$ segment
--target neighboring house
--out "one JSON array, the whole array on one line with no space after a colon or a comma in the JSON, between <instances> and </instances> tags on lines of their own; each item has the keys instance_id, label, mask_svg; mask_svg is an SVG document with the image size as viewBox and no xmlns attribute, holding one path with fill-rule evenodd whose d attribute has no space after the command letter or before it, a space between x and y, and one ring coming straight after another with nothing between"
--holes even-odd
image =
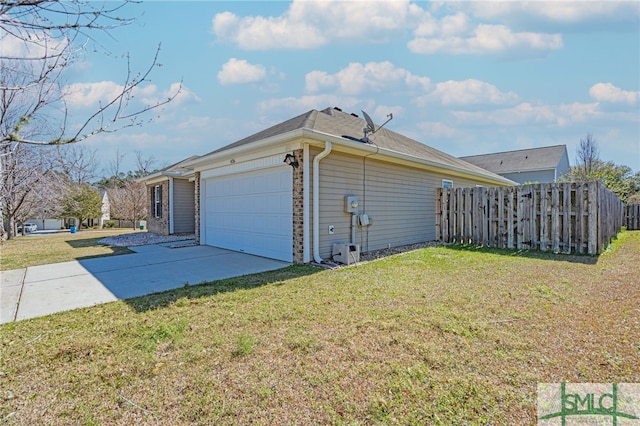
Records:
<instances>
[{"instance_id":1,"label":"neighboring house","mask_svg":"<svg viewBox=\"0 0 640 426\"><path fill-rule=\"evenodd\" d=\"M382 127L368 137L371 142L363 142L363 130L367 125L363 119L335 108L329 108L322 111L312 110L200 157L185 160L167 169L163 174L168 177L193 180L195 184L195 232L198 243L299 263L331 258L334 243L356 243L363 252L435 239L436 187L498 186L515 184L514 182ZM177 187L164 184L160 174L143 179L148 186L150 202L164 213L179 210L165 203L175 204Z\"/></svg>"},{"instance_id":2,"label":"neighboring house","mask_svg":"<svg viewBox=\"0 0 640 426\"><path fill-rule=\"evenodd\" d=\"M147 231L163 235L195 233L195 186L193 170L182 167L183 163L194 160L199 157L193 156L138 180L147 184L147 192L150 202L147 223Z\"/></svg>"},{"instance_id":3,"label":"neighboring house","mask_svg":"<svg viewBox=\"0 0 640 426\"><path fill-rule=\"evenodd\" d=\"M109 198L106 190L100 189L99 192L102 200L102 204L101 209L102 214L100 218L98 218L98 226L102 229L106 221L110 221L110 213L111 207ZM95 220L93 219L90 221L92 222L91 226L95 226Z\"/></svg>"},{"instance_id":4,"label":"neighboring house","mask_svg":"<svg viewBox=\"0 0 640 426\"><path fill-rule=\"evenodd\" d=\"M64 219L43 217L39 219L28 219L28 221L36 224L39 230L58 230L62 228L68 228L72 226L77 226L78 222L77 218L66 218ZM104 190L98 190L102 201L101 210L101 216L96 218L84 219L83 225L89 227L97 226L102 228L106 222L110 220L110 201L107 192ZM43 215L46 216L46 211Z\"/></svg>"},{"instance_id":5,"label":"neighboring house","mask_svg":"<svg viewBox=\"0 0 640 426\"><path fill-rule=\"evenodd\" d=\"M35 223L38 229L39 230L59 230L64 228L64 219L41 218L43 219L29 219L25 222Z\"/></svg>"},{"instance_id":6,"label":"neighboring house","mask_svg":"<svg viewBox=\"0 0 640 426\"><path fill-rule=\"evenodd\" d=\"M495 153L482 155L459 157L463 160L519 183L549 183L558 182L559 178L571 171L566 145L553 146Z\"/></svg>"}]
</instances>

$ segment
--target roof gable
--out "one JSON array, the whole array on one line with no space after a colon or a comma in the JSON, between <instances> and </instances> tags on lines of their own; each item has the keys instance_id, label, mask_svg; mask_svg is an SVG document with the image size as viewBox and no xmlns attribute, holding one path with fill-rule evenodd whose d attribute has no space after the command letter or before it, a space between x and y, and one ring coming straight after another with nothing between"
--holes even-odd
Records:
<instances>
[{"instance_id":1,"label":"roof gable","mask_svg":"<svg viewBox=\"0 0 640 426\"><path fill-rule=\"evenodd\" d=\"M549 170L557 168L566 152L566 145L557 145L553 146L536 148L479 155L460 157L463 160L496 173L505 173L517 171Z\"/></svg>"},{"instance_id":2,"label":"roof gable","mask_svg":"<svg viewBox=\"0 0 640 426\"><path fill-rule=\"evenodd\" d=\"M308 129L350 139L355 144L367 144L361 140L364 135L363 129L367 126L365 120L354 114L346 113L337 108L327 108L321 111L312 110L221 148L204 155L203 157L246 145L278 135L300 129ZM460 170L485 175L490 178L499 178L495 174L477 166L385 128L379 128L375 133L369 135L370 144L388 150L437 163Z\"/></svg>"}]
</instances>

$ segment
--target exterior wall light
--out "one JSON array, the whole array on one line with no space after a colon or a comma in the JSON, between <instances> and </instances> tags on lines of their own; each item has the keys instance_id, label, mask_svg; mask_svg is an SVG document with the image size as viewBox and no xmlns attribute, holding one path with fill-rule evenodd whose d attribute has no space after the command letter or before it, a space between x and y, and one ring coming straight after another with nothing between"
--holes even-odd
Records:
<instances>
[{"instance_id":1,"label":"exterior wall light","mask_svg":"<svg viewBox=\"0 0 640 426\"><path fill-rule=\"evenodd\" d=\"M295 156L289 153L285 155L284 162L291 166L295 169L299 167L299 163L295 158Z\"/></svg>"}]
</instances>

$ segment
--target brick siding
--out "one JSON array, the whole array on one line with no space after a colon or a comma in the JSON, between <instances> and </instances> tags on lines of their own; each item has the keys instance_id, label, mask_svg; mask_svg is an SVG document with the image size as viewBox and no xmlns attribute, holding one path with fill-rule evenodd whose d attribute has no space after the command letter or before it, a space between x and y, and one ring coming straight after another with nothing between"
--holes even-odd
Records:
<instances>
[{"instance_id":1,"label":"brick siding","mask_svg":"<svg viewBox=\"0 0 640 426\"><path fill-rule=\"evenodd\" d=\"M303 263L304 259L304 204L303 200L304 192L303 176L304 172L303 157L303 150L297 150L292 153L299 164L299 167L293 170L293 193L292 197L293 207L293 261L298 264Z\"/></svg>"},{"instance_id":2,"label":"brick siding","mask_svg":"<svg viewBox=\"0 0 640 426\"><path fill-rule=\"evenodd\" d=\"M147 185L147 201L149 205L149 213L147 223L147 228L149 232L155 233L161 235L169 235L170 228L169 227L169 210L169 180L157 184ZM154 217L154 210L152 207L151 202L154 189L159 184L162 188L162 216L159 218Z\"/></svg>"}]
</instances>

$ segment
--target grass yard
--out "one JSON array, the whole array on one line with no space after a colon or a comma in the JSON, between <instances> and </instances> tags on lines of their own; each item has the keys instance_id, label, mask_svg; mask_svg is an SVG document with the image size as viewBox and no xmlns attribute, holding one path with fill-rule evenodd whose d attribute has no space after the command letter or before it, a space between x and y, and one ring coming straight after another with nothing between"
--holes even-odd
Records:
<instances>
[{"instance_id":1,"label":"grass yard","mask_svg":"<svg viewBox=\"0 0 640 426\"><path fill-rule=\"evenodd\" d=\"M131 229L110 229L108 230L84 230L73 234L69 232L49 234L20 236L0 244L0 270L10 270L40 265L112 255L131 253L126 247L111 246L98 244L97 241L106 237L135 231Z\"/></svg>"},{"instance_id":2,"label":"grass yard","mask_svg":"<svg viewBox=\"0 0 640 426\"><path fill-rule=\"evenodd\" d=\"M0 397L0 423L16 425L107 424L191 425L286 424L308 425L431 424L524 425L536 423L536 387L538 382L640 382L640 232L625 232L600 258L480 249L460 246L425 248L338 270L319 270L300 265L273 272L237 278L1 326Z\"/></svg>"}]
</instances>

